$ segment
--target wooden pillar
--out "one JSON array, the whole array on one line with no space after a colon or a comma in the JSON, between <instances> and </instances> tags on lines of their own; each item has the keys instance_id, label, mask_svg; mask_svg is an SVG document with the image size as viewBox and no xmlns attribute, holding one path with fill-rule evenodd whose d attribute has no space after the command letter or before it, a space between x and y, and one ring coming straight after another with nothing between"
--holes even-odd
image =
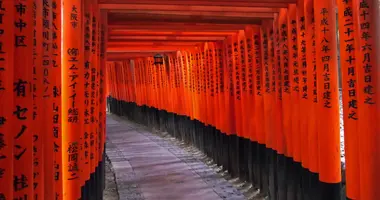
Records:
<instances>
[{"instance_id":1,"label":"wooden pillar","mask_svg":"<svg viewBox=\"0 0 380 200\"><path fill-rule=\"evenodd\" d=\"M263 44L261 27L253 27L254 53L254 68L255 72L254 76L255 84L255 105L254 109L255 113L255 132L257 140L255 160L254 161L256 169L256 178L255 183L262 188L263 184L262 176L264 175L261 164L262 163L261 158L264 156L262 152L262 148L265 144L265 137L264 114L264 94L265 90L264 87L263 70L264 72L263 65L263 52L262 48Z\"/></svg>"},{"instance_id":2,"label":"wooden pillar","mask_svg":"<svg viewBox=\"0 0 380 200\"><path fill-rule=\"evenodd\" d=\"M233 36L232 41L233 46L232 46L234 62L234 88L235 96L234 105L236 129L237 136L241 137L243 136L242 117L242 103L241 78L242 80L241 73L241 66L239 48L239 39L238 34L237 34Z\"/></svg>"},{"instance_id":3,"label":"wooden pillar","mask_svg":"<svg viewBox=\"0 0 380 200\"><path fill-rule=\"evenodd\" d=\"M321 1L314 1L314 7L316 38L316 53L317 75L317 83L319 100L318 105L318 124L319 130L318 134L319 152L319 159L324 162L319 162L319 179L321 183L321 199L340 199L341 166L340 155L340 134L339 117L338 74L337 51L336 24L336 19L335 0L323 0Z\"/></svg>"},{"instance_id":4,"label":"wooden pillar","mask_svg":"<svg viewBox=\"0 0 380 200\"><path fill-rule=\"evenodd\" d=\"M217 71L217 81L216 79L217 84L216 89L218 105L219 128L222 133L227 133L225 126L226 126L226 119L225 121L226 112L224 104L225 88L224 76L225 72L224 52L223 43L219 41L216 45L216 51L217 67L216 65ZM197 82L197 76L196 78L195 82L196 80Z\"/></svg>"},{"instance_id":5,"label":"wooden pillar","mask_svg":"<svg viewBox=\"0 0 380 200\"><path fill-rule=\"evenodd\" d=\"M203 124L206 125L207 125L207 108L206 89L206 80L205 76L206 70L206 59L205 50L203 46L202 46L199 51L200 51L200 92L200 98L201 102L204 102L201 105L201 122L205 123Z\"/></svg>"},{"instance_id":6,"label":"wooden pillar","mask_svg":"<svg viewBox=\"0 0 380 200\"><path fill-rule=\"evenodd\" d=\"M283 121L282 119L283 126L283 130L284 138L285 142L284 155L288 157L292 157L293 151L291 140L291 133L292 135L291 128L291 99L290 92L291 94L290 79L290 72L289 65L290 67L289 56L288 31L287 17L288 13L287 9L284 8L280 10L279 17L280 44L281 60L281 70L283 79L282 100L282 107Z\"/></svg>"},{"instance_id":7,"label":"wooden pillar","mask_svg":"<svg viewBox=\"0 0 380 200\"><path fill-rule=\"evenodd\" d=\"M90 150L90 137L94 130L95 123L91 122L91 101L94 99L90 96L92 95L91 82L91 70L93 63L91 50L92 40L92 5L90 0L84 0L84 16L83 23L84 29L83 27L84 41L84 70L83 74L84 96L84 111L83 115L84 119L84 134L82 139L83 151L81 157L83 160L83 165L82 169L83 173L82 181L86 182L86 181L90 180L91 167L90 158L91 151Z\"/></svg>"},{"instance_id":8,"label":"wooden pillar","mask_svg":"<svg viewBox=\"0 0 380 200\"><path fill-rule=\"evenodd\" d=\"M129 91L128 90L128 83L127 76L129 64L126 63L128 62L123 61L125 62L116 62L117 66L120 67L120 71L121 85L122 85L121 90L122 95L123 93L122 101L127 102L128 102Z\"/></svg>"},{"instance_id":9,"label":"wooden pillar","mask_svg":"<svg viewBox=\"0 0 380 200\"><path fill-rule=\"evenodd\" d=\"M191 71L191 79L192 83L191 92L192 105L193 113L193 120L195 120L199 118L198 115L198 110L197 93L197 89L196 91L197 85L197 73L198 66L197 53L194 48L191 51L191 60L192 64ZM175 90L171 89L171 97L172 95L174 100L174 91ZM170 64L170 72L172 73L173 64ZM170 78L170 80L174 79L174 76ZM174 87L174 86L175 85L171 86ZM173 102L172 102L173 104L175 103Z\"/></svg>"},{"instance_id":10,"label":"wooden pillar","mask_svg":"<svg viewBox=\"0 0 380 200\"><path fill-rule=\"evenodd\" d=\"M17 199L21 198L28 199L33 199L33 167L29 167L33 162L33 125L33 95L30 88L33 80L33 0L20 1L13 1L14 16L14 58L23 58L14 60L14 74L13 91L14 103L13 110L14 128L13 132L14 146L13 150L14 156L13 164L14 168L13 175L13 199Z\"/></svg>"},{"instance_id":11,"label":"wooden pillar","mask_svg":"<svg viewBox=\"0 0 380 200\"><path fill-rule=\"evenodd\" d=\"M177 52L170 55L170 56L172 60L172 64L171 65L174 77L175 87L173 92L176 94L173 101L177 101L175 102L173 102L174 109L174 113L179 114L180 114L182 107L181 102L180 104L182 97L180 97L180 94L182 94L181 84L182 85L181 79L180 66L178 54ZM153 61L153 58L152 59Z\"/></svg>"},{"instance_id":12,"label":"wooden pillar","mask_svg":"<svg viewBox=\"0 0 380 200\"><path fill-rule=\"evenodd\" d=\"M263 122L264 112L263 105L264 107L263 96L263 91L264 93L263 84L263 80L262 75L263 71L262 62L262 43L260 27L254 27L253 30L254 53L254 66L255 96L255 104L254 108L255 114L255 133L257 140L259 144L264 144L265 139L264 134L264 126Z\"/></svg>"},{"instance_id":13,"label":"wooden pillar","mask_svg":"<svg viewBox=\"0 0 380 200\"><path fill-rule=\"evenodd\" d=\"M153 65L153 61L151 64L152 74L152 91L153 95L152 96L153 102L152 106L155 108L157 108L157 83L156 68L154 64ZM178 66L178 62L177 60L177 64Z\"/></svg>"},{"instance_id":14,"label":"wooden pillar","mask_svg":"<svg viewBox=\"0 0 380 200\"><path fill-rule=\"evenodd\" d=\"M287 198L287 193L286 189L288 185L287 183L286 160L285 153L286 155L286 142L284 133L285 133L283 125L283 107L286 105L283 105L283 99L284 77L283 75L284 71L284 63L287 62L283 59L287 52L283 52L283 44L287 42L283 36L287 34L283 34L284 30L281 26L280 20L280 13L274 16L274 53L275 67L274 71L275 75L274 77L275 81L274 108L274 124L275 137L274 141L276 145L276 152L274 168L276 171L274 177L277 187L275 187L277 194L279 200ZM282 15L281 20L284 20L284 15ZM282 54L285 53L285 55Z\"/></svg>"},{"instance_id":15,"label":"wooden pillar","mask_svg":"<svg viewBox=\"0 0 380 200\"><path fill-rule=\"evenodd\" d=\"M299 105L299 132L301 136L300 139L301 147L300 145L301 153L300 151L301 157L302 167L308 170L309 166L308 142L304 142L308 140L308 121L307 121L309 113L303 111L308 110L308 98L309 100L308 91L308 74L309 72L307 67L306 44L306 33L304 4L304 0L299 0L297 3L296 13L297 13L296 19L297 21L297 41L298 49L297 47L298 63L298 75L299 89L298 93Z\"/></svg>"},{"instance_id":16,"label":"wooden pillar","mask_svg":"<svg viewBox=\"0 0 380 200\"><path fill-rule=\"evenodd\" d=\"M33 115L32 113L33 124L42 124L40 123L48 124L50 120L45 122L45 120L49 120L45 116L45 111L48 110L44 108L44 101L43 96L44 90L43 86L44 76L44 69L42 61L44 54L44 48L41 44L43 43L43 37L42 33L43 25L42 13L43 9L43 3L40 1L34 1L33 16L34 26L33 59L33 79L32 84L33 106ZM44 127L36 125L32 126L33 142L33 184L35 184L33 197L36 199L43 198L44 188L43 179L44 181L44 164L45 160L42 155L45 153L44 148L46 141L47 133L44 132Z\"/></svg>"},{"instance_id":17,"label":"wooden pillar","mask_svg":"<svg viewBox=\"0 0 380 200\"><path fill-rule=\"evenodd\" d=\"M92 131L89 135L91 152L90 153L90 166L91 164L90 171L94 178L95 176L95 170L98 164L98 134L99 130L98 123L98 103L99 89L98 85L99 85L98 79L99 75L98 76L99 58L99 50L98 46L99 38L99 12L97 2L92 2L92 7L91 9L92 13L91 18L91 47L90 45L91 53L90 80L90 122L92 127ZM118 72L118 80L119 86L118 91L120 95L120 86L121 86L120 81L121 81L119 77L122 73ZM120 65L117 69L120 70ZM121 95L118 100L120 100Z\"/></svg>"},{"instance_id":18,"label":"wooden pillar","mask_svg":"<svg viewBox=\"0 0 380 200\"><path fill-rule=\"evenodd\" d=\"M148 77L148 94L147 92L148 98L148 103L149 107L153 107L154 105L153 96L154 98L153 83L153 71L152 67L151 58L148 58L146 61ZM175 107L176 112L178 112L177 107ZM177 88L175 88L175 89L177 93ZM175 71L175 67L174 65L174 69ZM176 80L177 82L177 78L176 76ZM174 100L175 102L176 100L176 99ZM174 58L173 61L174 63ZM177 98L177 96L175 97Z\"/></svg>"},{"instance_id":19,"label":"wooden pillar","mask_svg":"<svg viewBox=\"0 0 380 200\"><path fill-rule=\"evenodd\" d=\"M108 76L110 80L110 83L111 95L114 100L116 94L115 89L115 85L114 74L113 69L114 71L115 62L109 62L108 71Z\"/></svg>"},{"instance_id":20,"label":"wooden pillar","mask_svg":"<svg viewBox=\"0 0 380 200\"><path fill-rule=\"evenodd\" d=\"M275 15L274 22L274 59L274 77L275 81L274 102L274 132L275 138L274 136L274 141L276 148L277 154L284 155L285 149L285 142L283 130L282 113L282 97L283 83L281 55L281 39L279 21L279 15Z\"/></svg>"},{"instance_id":21,"label":"wooden pillar","mask_svg":"<svg viewBox=\"0 0 380 200\"><path fill-rule=\"evenodd\" d=\"M380 30L379 11L379 2L375 0L353 0L354 32L355 44L355 63L357 66L357 88L358 130L360 134L358 138L360 174L360 180L358 184L360 188L360 195L359 199L374 199L379 198L380 194L377 183L380 178L380 150L379 143L380 139L379 132L380 128L379 123L379 85L379 78L380 72L379 68L380 62L379 54L380 50L379 39Z\"/></svg>"},{"instance_id":22,"label":"wooden pillar","mask_svg":"<svg viewBox=\"0 0 380 200\"><path fill-rule=\"evenodd\" d=\"M99 76L100 74L99 81L99 117L98 116L99 121L100 147L100 157L99 159L103 162L103 166L105 166L104 160L103 160L103 156L105 153L106 131L106 103L107 94L106 90L106 79L107 75L106 72L107 52L106 48L108 40L108 33L107 29L108 21L107 12L103 11L100 14L101 21L100 22L100 41L99 46L100 50ZM103 173L102 176L106 176ZM105 181L104 179L101 180Z\"/></svg>"},{"instance_id":23,"label":"wooden pillar","mask_svg":"<svg viewBox=\"0 0 380 200\"><path fill-rule=\"evenodd\" d=\"M224 86L223 85L223 68L224 66L222 54L222 43L220 42L216 42L215 45L215 61L216 59L215 66L215 95L216 115L215 113L217 124L217 129L221 131L223 133L225 133L223 118L225 114L224 111L224 107L222 102L223 90ZM195 81L197 81L196 78Z\"/></svg>"},{"instance_id":24,"label":"wooden pillar","mask_svg":"<svg viewBox=\"0 0 380 200\"><path fill-rule=\"evenodd\" d=\"M173 96L174 90L174 86L173 88L174 81L174 77L172 61L172 57L168 55L167 60L167 65L168 63L167 69L168 75L169 73L168 80L168 111L169 113L173 113L174 111L173 106L174 108L174 94ZM144 73L143 72L144 87L146 87L147 83L146 84L146 79L148 75L145 70L146 70L146 66L144 65L143 69ZM146 98L145 93L144 95L144 101ZM144 58L144 62L146 59L147 58ZM195 114L194 112L194 116L195 118ZM145 89L144 90L145 92Z\"/></svg>"},{"instance_id":25,"label":"wooden pillar","mask_svg":"<svg viewBox=\"0 0 380 200\"><path fill-rule=\"evenodd\" d=\"M95 94L91 96L94 98L91 103L91 119L94 123L94 129L95 127L94 136L94 153L93 157L94 165L94 169L93 171L96 181L100 181L97 173L97 169L99 166L99 153L100 147L99 143L100 137L99 138L100 133L99 120L99 89L100 75L99 73L100 63L100 11L98 6L98 2L94 2L92 7L93 11L92 22L92 49L91 47L93 64L91 70L91 90ZM90 160L92 158L90 155ZM98 188L95 189L98 190ZM90 138L91 140L91 135Z\"/></svg>"},{"instance_id":26,"label":"wooden pillar","mask_svg":"<svg viewBox=\"0 0 380 200\"><path fill-rule=\"evenodd\" d=\"M40 105L43 116L43 122L46 124L42 127L43 147L43 164L44 177L42 186L44 186L43 194L45 199L55 199L54 176L54 140L53 123L56 122L54 118L54 104L53 100L54 96L54 87L53 83L54 79L57 75L54 75L53 62L52 63L53 56L52 52L53 48L52 38L53 34L52 30L53 26L53 15L52 8L53 4L52 0L42 1L42 6L41 10L42 14L42 18L41 19L37 18L38 21L42 20L42 32L36 34L42 34L42 44L37 41L37 45L41 45L42 51L42 70L38 73L42 73L41 88L36 88L42 90L42 102ZM50 109L46 109L46 106L50 107Z\"/></svg>"},{"instance_id":27,"label":"wooden pillar","mask_svg":"<svg viewBox=\"0 0 380 200\"><path fill-rule=\"evenodd\" d=\"M61 31L61 0L53 0L51 5L52 11L52 51L52 77L53 75L52 82L53 112L53 128L52 130L54 138L54 195L56 200L63 200L63 179L62 175L63 171L62 156L62 116L61 101L62 89L61 74L62 76L61 65L61 49L62 45L61 40L62 36Z\"/></svg>"},{"instance_id":28,"label":"wooden pillar","mask_svg":"<svg viewBox=\"0 0 380 200\"><path fill-rule=\"evenodd\" d=\"M247 47L245 31L243 30L239 30L238 32L237 41L238 45L234 47L238 48L236 53L235 51L235 56L236 56L237 53L237 59L235 58L237 63L239 63L239 67L240 89L240 110L241 108L240 117L241 129L241 133L240 133L242 138L248 139L248 129L247 124L248 122L247 111L249 111L249 107L247 107L248 90L247 87L247 58L246 49Z\"/></svg>"},{"instance_id":29,"label":"wooden pillar","mask_svg":"<svg viewBox=\"0 0 380 200\"><path fill-rule=\"evenodd\" d=\"M166 111L167 111L168 105L168 97L167 99L168 91L167 85L168 81L168 76L166 69L167 65L164 61L164 63L161 68L162 78L162 91L161 96L162 94L163 110ZM188 85L188 96L187 94L188 106L189 114L186 116L191 116L191 105L190 92L189 87L190 89L189 70L189 65L187 61L187 66L188 66L186 71L187 75ZM189 54L187 54L187 57L189 57ZM141 75L140 78L141 80Z\"/></svg>"},{"instance_id":30,"label":"wooden pillar","mask_svg":"<svg viewBox=\"0 0 380 200\"><path fill-rule=\"evenodd\" d=\"M288 34L289 66L289 78L291 101L290 105L291 109L291 129L290 137L291 145L293 149L293 154L292 156L294 161L300 163L301 161L301 143L302 139L299 130L299 74L298 55L297 32L297 24L296 5L291 3L288 7L288 15L287 22Z\"/></svg>"},{"instance_id":31,"label":"wooden pillar","mask_svg":"<svg viewBox=\"0 0 380 200\"><path fill-rule=\"evenodd\" d=\"M307 120L308 126L308 138L307 140L309 148L308 152L309 156L309 170L313 173L318 173L319 169L318 144L318 128L317 123L319 119L317 117L317 111L318 95L316 67L316 40L315 35L316 33L315 28L315 24L314 9L313 0L304 0L305 15L306 41L307 68L308 100L308 114Z\"/></svg>"},{"instance_id":32,"label":"wooden pillar","mask_svg":"<svg viewBox=\"0 0 380 200\"><path fill-rule=\"evenodd\" d=\"M156 95L157 107L155 107L159 110L161 110L162 101L160 100L162 99L160 93L161 95L162 87L161 81L162 81L160 65L156 64L154 66L155 70L156 80ZM183 113L187 112L186 111L186 109L185 94L184 90L185 91L184 87L182 87L183 96L182 96L184 104L182 108L183 108ZM181 59L180 65L181 67L183 63L182 62L182 56L181 54ZM182 82L183 80L183 75L182 77ZM182 70L182 68L182 67L179 69ZM180 72L183 73L182 71Z\"/></svg>"},{"instance_id":33,"label":"wooden pillar","mask_svg":"<svg viewBox=\"0 0 380 200\"><path fill-rule=\"evenodd\" d=\"M267 30L268 36L268 68L269 88L269 92L266 91L267 96L265 100L264 107L266 110L266 114L264 118L265 119L266 127L267 135L266 133L267 149L267 157L269 189L269 195L274 197L277 196L277 187L276 173L275 173L277 161L276 154L277 149L278 149L276 141L277 137L276 128L275 118L276 112L276 87L277 79L276 55L275 49L276 47L276 33L275 24L274 20L268 20L268 26Z\"/></svg>"},{"instance_id":34,"label":"wooden pillar","mask_svg":"<svg viewBox=\"0 0 380 200\"><path fill-rule=\"evenodd\" d=\"M14 38L14 16L15 10L13 1L4 1L0 10L1 19L0 24L0 29L4 31L0 35L1 52L0 57L0 98L2 99L2 103L0 107L0 184L0 198L7 199L13 199L13 162L14 158L13 149L14 148L13 133L18 130L14 128L15 122L19 121L13 118L14 105L14 98L12 92L14 88L13 84L14 82L14 49L15 49L12 38Z\"/></svg>"},{"instance_id":35,"label":"wooden pillar","mask_svg":"<svg viewBox=\"0 0 380 200\"><path fill-rule=\"evenodd\" d=\"M141 81L141 60L142 59L139 58L135 59L135 63L134 68L136 84L136 102L137 106L141 106L141 98L142 100L141 94L141 90L142 86ZM161 91L164 92L165 88L166 87L161 88L164 89ZM164 82L165 80L163 78L163 85L164 87ZM165 101L165 98L163 98L163 101ZM165 103L163 103L163 106L165 106ZM163 93L161 94L164 95Z\"/></svg>"},{"instance_id":36,"label":"wooden pillar","mask_svg":"<svg viewBox=\"0 0 380 200\"><path fill-rule=\"evenodd\" d=\"M247 99L249 107L248 110L253 111L251 110L255 111L255 84L256 86L254 74L255 76L255 59L254 48L255 46L253 32L253 27L249 26L250 27L246 27L245 31L247 47L247 77L248 97ZM256 127L255 120L255 112L250 112L247 114L248 120L248 129L249 137L252 142L257 142L257 138L255 132L255 125Z\"/></svg>"},{"instance_id":37,"label":"wooden pillar","mask_svg":"<svg viewBox=\"0 0 380 200\"><path fill-rule=\"evenodd\" d=\"M232 44L232 37L228 37L225 42L224 45L224 49L225 65L224 72L225 70L225 75L224 79L226 88L225 97L226 119L228 123L227 128L226 127L228 135L232 134L236 134L236 128L235 124L236 122L234 116L234 107L235 109L234 102L235 89L234 86L234 72L233 74L234 62Z\"/></svg>"},{"instance_id":38,"label":"wooden pillar","mask_svg":"<svg viewBox=\"0 0 380 200\"><path fill-rule=\"evenodd\" d=\"M215 46L213 42L208 42L208 51L207 49L208 57L208 71L207 69L208 77L207 76L208 84L208 96L209 98L207 110L208 110L209 122L211 126L215 127L215 101L215 91L214 87L215 83L214 81L215 71L215 56L214 52L215 50Z\"/></svg>"},{"instance_id":39,"label":"wooden pillar","mask_svg":"<svg viewBox=\"0 0 380 200\"><path fill-rule=\"evenodd\" d=\"M271 91L270 70L271 63L269 45L269 37L271 27L270 26L268 20L265 24L261 25L260 30L261 38L260 36L261 48L261 61L262 69L261 73L262 85L263 93L262 91L263 99L263 114L261 118L261 122L263 125L262 140L260 144L258 153L259 157L260 172L261 180L260 188L264 193L269 194L269 180L268 173L269 168L267 160L268 150L271 146L270 141L271 128L270 127L270 108L271 102L270 95Z\"/></svg>"},{"instance_id":40,"label":"wooden pillar","mask_svg":"<svg viewBox=\"0 0 380 200\"><path fill-rule=\"evenodd\" d=\"M358 38L354 39L357 34L355 29L353 13L353 0L348 0L346 1L337 1L338 6L338 10L340 54L340 61L342 81L342 89L344 129L345 152L346 174L346 196L350 199L361 199L359 190L360 188L360 173L359 148L358 144L359 144L358 114L358 108L357 93L358 95L357 78L358 69L356 66L355 50L361 48L360 46L356 46Z\"/></svg>"},{"instance_id":41,"label":"wooden pillar","mask_svg":"<svg viewBox=\"0 0 380 200\"><path fill-rule=\"evenodd\" d=\"M147 63L146 65L147 58L143 58L142 63L142 72L143 90L143 105L144 107L147 106L148 95L147 94L147 88L148 84L147 80L148 76L147 69ZM172 82L173 80L171 71L170 72L170 76L169 80L170 80L169 90L170 94L169 94L170 112L174 111L172 109L172 106L173 102L171 102L172 96ZM168 69L172 70L170 68ZM170 66L170 64L168 65Z\"/></svg>"},{"instance_id":42,"label":"wooden pillar","mask_svg":"<svg viewBox=\"0 0 380 200\"><path fill-rule=\"evenodd\" d=\"M276 80L273 77L275 74L273 70L274 64L274 46L273 35L274 37L273 28L273 20L269 20L265 22L267 25L262 27L262 53L263 51L262 57L262 61L263 69L262 74L264 89L263 95L264 99L264 120L265 144L268 149L275 149L275 143L273 143L274 139L274 125L272 120L273 118L273 106L275 94L275 84Z\"/></svg>"},{"instance_id":43,"label":"wooden pillar","mask_svg":"<svg viewBox=\"0 0 380 200\"><path fill-rule=\"evenodd\" d=\"M195 120L196 118L197 112L196 105L197 107L196 97L196 93L195 89L196 85L196 72L197 66L196 57L196 53L195 49L190 49L191 61L190 75L191 85L191 89L190 87L191 92L191 96L190 96L192 104L192 116L191 120ZM169 90L169 92L171 91L173 90ZM169 80L171 80L170 78ZM170 72L170 69L169 70Z\"/></svg>"},{"instance_id":44,"label":"wooden pillar","mask_svg":"<svg viewBox=\"0 0 380 200\"><path fill-rule=\"evenodd\" d=\"M80 176L81 172L80 160L80 140L83 130L84 117L80 114L84 112L84 94L83 75L84 53L82 38L82 1L70 0L64 2L63 9L63 39L62 60L63 65L62 78L62 128L63 168L63 199L79 199L81 196L81 180Z\"/></svg>"}]
</instances>

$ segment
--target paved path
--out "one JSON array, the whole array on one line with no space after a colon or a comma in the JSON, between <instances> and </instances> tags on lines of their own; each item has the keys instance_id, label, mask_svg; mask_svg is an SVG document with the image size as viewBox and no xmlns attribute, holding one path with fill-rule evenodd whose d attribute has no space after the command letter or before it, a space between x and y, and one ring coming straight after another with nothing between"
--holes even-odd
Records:
<instances>
[{"instance_id":1,"label":"paved path","mask_svg":"<svg viewBox=\"0 0 380 200\"><path fill-rule=\"evenodd\" d=\"M211 168L189 152L183 149L174 143L153 133L146 128L110 114L107 118L107 147L106 152L114 168L120 200L138 200L142 199L151 200L215 200L220 199L243 200L244 196L227 181L216 174Z\"/></svg>"}]
</instances>

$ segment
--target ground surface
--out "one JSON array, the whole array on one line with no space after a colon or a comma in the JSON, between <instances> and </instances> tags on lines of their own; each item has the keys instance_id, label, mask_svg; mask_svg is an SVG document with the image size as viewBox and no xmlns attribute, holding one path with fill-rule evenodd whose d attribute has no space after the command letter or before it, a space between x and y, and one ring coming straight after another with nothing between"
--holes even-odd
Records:
<instances>
[{"instance_id":1,"label":"ground surface","mask_svg":"<svg viewBox=\"0 0 380 200\"><path fill-rule=\"evenodd\" d=\"M254 199L261 199L254 197L258 192L247 185L236 180L232 180L223 172L214 165L209 160L193 147L189 147L176 140L165 133L161 133L150 130L142 126L112 115L107 116L107 147L106 152L114 170L117 189L117 193L113 188L113 176L111 172L107 173L107 180L108 195L104 200L112 200L116 199L113 194L118 194L120 200L188 200L206 200L229 199L233 200Z\"/></svg>"},{"instance_id":2,"label":"ground surface","mask_svg":"<svg viewBox=\"0 0 380 200\"><path fill-rule=\"evenodd\" d=\"M106 183L105 181L106 188L104 189L103 200L119 200L119 196L118 193L117 188L114 171L111 163L109 159L107 157L106 164Z\"/></svg>"}]
</instances>

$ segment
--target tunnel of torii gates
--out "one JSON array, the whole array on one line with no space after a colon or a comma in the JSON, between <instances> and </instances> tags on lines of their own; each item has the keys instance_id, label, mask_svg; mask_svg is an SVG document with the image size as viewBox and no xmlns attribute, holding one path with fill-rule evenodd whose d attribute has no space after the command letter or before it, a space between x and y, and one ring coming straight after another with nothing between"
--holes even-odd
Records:
<instances>
[{"instance_id":1,"label":"tunnel of torii gates","mask_svg":"<svg viewBox=\"0 0 380 200\"><path fill-rule=\"evenodd\" d=\"M378 0L200 0L84 0L0 0L0 200L48 200L101 199L104 182L104 159L107 105L112 113L169 133L196 146L235 177L248 181L271 199L311 199L332 200L344 198L359 200L380 200L380 171L379 82L380 16ZM339 96L341 90L342 97L344 129L345 163L341 168Z\"/></svg>"}]
</instances>

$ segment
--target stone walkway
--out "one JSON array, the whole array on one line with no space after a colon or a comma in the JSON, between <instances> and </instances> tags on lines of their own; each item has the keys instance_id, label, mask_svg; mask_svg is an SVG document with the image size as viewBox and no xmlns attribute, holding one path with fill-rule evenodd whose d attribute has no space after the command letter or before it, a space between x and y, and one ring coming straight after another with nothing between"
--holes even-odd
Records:
<instances>
[{"instance_id":1,"label":"stone walkway","mask_svg":"<svg viewBox=\"0 0 380 200\"><path fill-rule=\"evenodd\" d=\"M176 143L163 138L144 127L113 115L107 116L107 146L106 153L111 162L115 172L116 181L120 200L138 200L142 199L151 200L213 200L222 199L241 200L245 199L242 193L232 186L231 183L222 178L211 168L200 160L199 157L177 145Z\"/></svg>"}]
</instances>

